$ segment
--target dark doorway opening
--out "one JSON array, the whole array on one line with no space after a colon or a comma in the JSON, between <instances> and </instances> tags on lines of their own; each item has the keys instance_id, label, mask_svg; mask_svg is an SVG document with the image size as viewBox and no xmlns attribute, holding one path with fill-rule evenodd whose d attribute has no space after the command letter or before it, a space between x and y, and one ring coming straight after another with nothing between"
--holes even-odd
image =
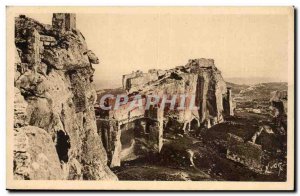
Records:
<instances>
[{"instance_id":1,"label":"dark doorway opening","mask_svg":"<svg viewBox=\"0 0 300 196\"><path fill-rule=\"evenodd\" d=\"M58 155L60 161L66 162L64 163L68 162L68 151L70 148L70 139L68 135L64 132L61 130L60 129L57 133L57 137L56 148Z\"/></svg>"}]
</instances>

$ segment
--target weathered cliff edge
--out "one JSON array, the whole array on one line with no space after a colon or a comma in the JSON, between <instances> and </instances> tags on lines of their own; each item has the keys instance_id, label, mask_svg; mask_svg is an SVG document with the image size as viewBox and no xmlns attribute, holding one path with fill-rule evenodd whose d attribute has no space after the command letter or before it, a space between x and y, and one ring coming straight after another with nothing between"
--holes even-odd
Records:
<instances>
[{"instance_id":1,"label":"weathered cliff edge","mask_svg":"<svg viewBox=\"0 0 300 196\"><path fill-rule=\"evenodd\" d=\"M16 48L14 88L15 97L14 102L14 179L47 180L61 179L78 180L118 180L107 166L107 155L97 131L94 108L93 106L96 99L96 94L92 84L94 70L91 64L98 64L99 60L92 51L88 50L84 37L76 27L76 14L53 14L52 25L44 25L23 15L15 18L15 42Z\"/></svg>"}]
</instances>

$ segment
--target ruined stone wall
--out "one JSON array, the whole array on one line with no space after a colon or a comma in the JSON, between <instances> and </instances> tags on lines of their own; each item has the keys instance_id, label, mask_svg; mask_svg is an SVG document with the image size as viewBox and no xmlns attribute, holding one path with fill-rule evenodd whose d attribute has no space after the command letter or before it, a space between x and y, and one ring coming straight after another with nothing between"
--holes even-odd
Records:
<instances>
[{"instance_id":1,"label":"ruined stone wall","mask_svg":"<svg viewBox=\"0 0 300 196\"><path fill-rule=\"evenodd\" d=\"M128 110L132 102L131 100L127 103L122 105L116 110L112 109L104 115L98 116L97 121L98 132L101 137L108 155L109 163L110 167L120 166L122 161L135 159L141 156L145 156L150 151L155 152L159 152L162 146L163 122L163 111L159 110L156 107L146 111L144 108L134 107L130 110ZM142 98L142 105L145 105L145 98ZM112 105L114 105L114 101L111 101Z\"/></svg>"},{"instance_id":2,"label":"ruined stone wall","mask_svg":"<svg viewBox=\"0 0 300 196\"><path fill-rule=\"evenodd\" d=\"M124 90L131 91L137 90L141 88L150 82L158 80L159 78L165 74L165 71L161 70L151 69L147 72L149 73L144 73L140 71L137 71L127 75L124 75L122 81Z\"/></svg>"},{"instance_id":3,"label":"ruined stone wall","mask_svg":"<svg viewBox=\"0 0 300 196\"><path fill-rule=\"evenodd\" d=\"M160 74L157 80L149 81L146 76L146 83L144 80L144 76L142 75L131 77L131 74L123 76L124 83L128 83L128 81L134 80L136 84L131 89L130 86L126 86L126 90L130 93L137 93L145 95L152 93L160 95L167 94L167 95L182 94L196 95L196 106L200 108L198 112L192 112L188 110L181 111L177 111L171 115L177 118L179 122L186 124L195 118L207 127L222 122L224 115L233 115L233 108L231 96L227 91L225 82L220 71L215 67L213 59L207 59L201 58L199 59L192 59L184 66L177 66L176 68L159 72ZM224 111L224 105L228 106L228 110ZM165 116L169 115L171 113L165 113ZM226 99L222 99L225 95Z\"/></svg>"},{"instance_id":4,"label":"ruined stone wall","mask_svg":"<svg viewBox=\"0 0 300 196\"><path fill-rule=\"evenodd\" d=\"M42 179L99 180L117 180L116 176L107 168L107 154L103 147L101 139L97 132L94 108L93 106L96 99L96 93L92 85L93 70L92 63L99 63L98 58L88 48L84 38L76 26L76 19L74 14L53 14L53 25L45 25L23 15L15 18L15 43L16 47L15 78L15 106L14 133L15 137L14 152L14 175L16 179L28 179L33 180Z\"/></svg>"}]
</instances>

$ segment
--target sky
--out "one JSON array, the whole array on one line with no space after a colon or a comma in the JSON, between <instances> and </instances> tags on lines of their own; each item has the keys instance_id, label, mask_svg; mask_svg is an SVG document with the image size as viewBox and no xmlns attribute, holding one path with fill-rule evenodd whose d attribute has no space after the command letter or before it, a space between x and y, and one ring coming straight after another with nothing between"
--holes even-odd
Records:
<instances>
[{"instance_id":1,"label":"sky","mask_svg":"<svg viewBox=\"0 0 300 196\"><path fill-rule=\"evenodd\" d=\"M288 28L287 23L288 19L286 15L228 14L224 15L188 13L181 14L169 12L153 12L145 13L115 12L111 13L76 14L77 27L85 37L89 48L100 58L100 64L94 66L95 70L94 79L97 89L106 88L114 88L122 86L122 76L136 70L141 70L145 72L149 69L169 69L181 65L185 65L189 59L200 58L213 58L217 67L225 79L240 78L248 82L260 80L267 82L274 81L287 81L288 77ZM52 14L25 14L44 23L51 23Z\"/></svg>"}]
</instances>

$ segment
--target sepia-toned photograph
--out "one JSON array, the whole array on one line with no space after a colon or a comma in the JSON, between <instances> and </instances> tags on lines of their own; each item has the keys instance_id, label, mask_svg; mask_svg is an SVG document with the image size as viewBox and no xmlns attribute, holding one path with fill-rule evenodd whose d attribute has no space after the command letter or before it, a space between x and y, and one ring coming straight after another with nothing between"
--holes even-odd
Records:
<instances>
[{"instance_id":1,"label":"sepia-toned photograph","mask_svg":"<svg viewBox=\"0 0 300 196\"><path fill-rule=\"evenodd\" d=\"M13 7L7 6L7 189L70 190L294 190L294 182L294 7L288 7Z\"/></svg>"}]
</instances>

